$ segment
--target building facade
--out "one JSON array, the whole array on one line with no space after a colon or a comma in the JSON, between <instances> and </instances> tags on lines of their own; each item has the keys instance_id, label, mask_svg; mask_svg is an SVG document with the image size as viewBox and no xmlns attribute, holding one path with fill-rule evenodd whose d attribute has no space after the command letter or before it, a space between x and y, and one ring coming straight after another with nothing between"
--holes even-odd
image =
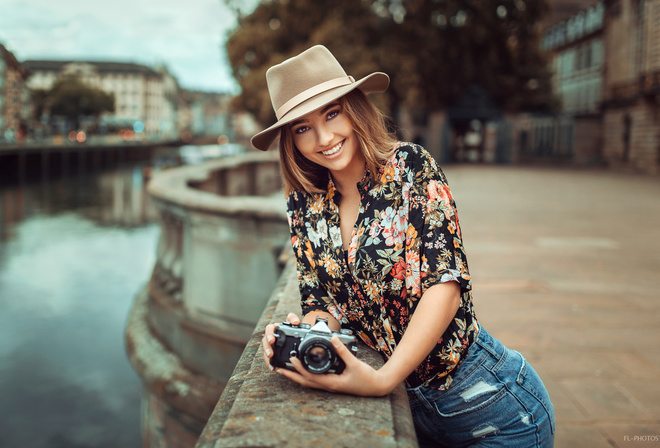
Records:
<instances>
[{"instance_id":1,"label":"building facade","mask_svg":"<svg viewBox=\"0 0 660 448\"><path fill-rule=\"evenodd\" d=\"M573 135L568 140L573 146L572 153L576 161L601 161L609 166L650 173L660 173L660 0L604 0L581 3L582 9L569 17L547 25L542 46L552 54L554 73L554 90L561 99L563 119L573 128Z\"/></svg>"},{"instance_id":2,"label":"building facade","mask_svg":"<svg viewBox=\"0 0 660 448\"><path fill-rule=\"evenodd\" d=\"M601 107L603 98L603 89L605 74L605 18L606 6L603 0L578 1L570 14L556 15L553 21L547 22L542 45L543 49L550 53L553 72L553 89L561 104L560 116L541 118L534 123L531 130L533 145L540 142L543 151L552 152L569 157L578 164L591 164L603 162L603 116Z\"/></svg>"},{"instance_id":3,"label":"building facade","mask_svg":"<svg viewBox=\"0 0 660 448\"><path fill-rule=\"evenodd\" d=\"M178 137L177 118L178 105L177 94L179 88L176 80L163 67L157 70L138 64L114 62L60 61L31 60L23 63L30 74L27 84L31 90L50 90L55 82L65 76L73 76L90 86L104 91L113 95L115 99L115 113L103 115L102 124L113 127L134 129L150 138L164 139Z\"/></svg>"},{"instance_id":4,"label":"building facade","mask_svg":"<svg viewBox=\"0 0 660 448\"><path fill-rule=\"evenodd\" d=\"M607 10L607 19L605 41L606 58L602 108L603 112L604 134L603 155L608 164L645 172L660 173L660 0L610 0L606 2Z\"/></svg>"},{"instance_id":5,"label":"building facade","mask_svg":"<svg viewBox=\"0 0 660 448\"><path fill-rule=\"evenodd\" d=\"M578 114L598 113L602 95L604 53L603 42L603 32L605 4L600 2L553 26L545 34L543 42L544 49L553 51L552 67L555 74L553 81L553 86L561 101L562 109L565 113Z\"/></svg>"},{"instance_id":6,"label":"building facade","mask_svg":"<svg viewBox=\"0 0 660 448\"><path fill-rule=\"evenodd\" d=\"M0 142L7 143L14 143L22 140L26 131L26 124L29 114L29 97L25 82L26 78L26 70L17 60L14 55L0 43Z\"/></svg>"},{"instance_id":7,"label":"building facade","mask_svg":"<svg viewBox=\"0 0 660 448\"><path fill-rule=\"evenodd\" d=\"M234 136L232 130L232 121L233 117L230 111L230 104L232 97L228 94L189 90L183 90L181 93L181 107L180 128L186 130L195 136L223 136L227 139L234 140Z\"/></svg>"}]
</instances>

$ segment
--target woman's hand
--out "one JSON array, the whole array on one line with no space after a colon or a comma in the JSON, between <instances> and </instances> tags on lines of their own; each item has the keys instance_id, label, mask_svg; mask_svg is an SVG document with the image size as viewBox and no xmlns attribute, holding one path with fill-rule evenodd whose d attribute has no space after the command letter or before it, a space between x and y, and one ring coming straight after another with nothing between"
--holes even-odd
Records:
<instances>
[{"instance_id":1,"label":"woman's hand","mask_svg":"<svg viewBox=\"0 0 660 448\"><path fill-rule=\"evenodd\" d=\"M364 396L383 396L389 394L396 385L389 384L377 371L367 364L357 359L337 336L332 336L332 343L336 352L344 362L346 366L345 370L339 375L335 374L314 374L306 370L298 358L289 359L297 371L293 372L287 369L278 368L276 372L305 387L320 389L336 393L343 393Z\"/></svg>"},{"instance_id":2,"label":"woman's hand","mask_svg":"<svg viewBox=\"0 0 660 448\"><path fill-rule=\"evenodd\" d=\"M273 369L270 363L273 353L272 344L275 342L275 338L274 334L277 324L268 324L265 329L265 333L262 342L264 354L264 359L268 368L272 371ZM322 311L313 311L305 315L302 322L312 325L316 322L316 317L327 319L329 328L334 331L339 331L341 327L340 323L329 313ZM294 313L289 313L286 320L294 325L298 325L301 323L301 319Z\"/></svg>"},{"instance_id":3,"label":"woman's hand","mask_svg":"<svg viewBox=\"0 0 660 448\"><path fill-rule=\"evenodd\" d=\"M403 337L389 360L378 371L358 360L336 336L331 339L336 352L347 366L341 375L331 374L312 374L304 368L298 359L291 359L295 372L285 369L277 369L277 372L303 386L335 392L366 396L381 396L389 394L399 384L407 378L428 355L441 337L456 313L461 301L460 288L457 282L452 281L431 286L423 295ZM315 312L305 315L305 321L314 317Z\"/></svg>"},{"instance_id":4,"label":"woman's hand","mask_svg":"<svg viewBox=\"0 0 660 448\"><path fill-rule=\"evenodd\" d=\"M272 344L274 343L276 338L274 334L277 324L268 324L265 329L265 333L262 342L264 354L264 359L270 371L274 370L270 363L270 359L272 358L273 354ZM287 321L295 325L300 324L300 318L294 313L289 313L287 317Z\"/></svg>"}]
</instances>

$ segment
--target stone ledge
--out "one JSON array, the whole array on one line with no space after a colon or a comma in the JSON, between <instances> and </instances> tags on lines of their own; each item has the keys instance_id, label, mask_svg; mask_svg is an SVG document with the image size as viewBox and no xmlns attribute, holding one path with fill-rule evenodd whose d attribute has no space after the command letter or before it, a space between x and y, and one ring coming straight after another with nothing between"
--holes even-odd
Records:
<instances>
[{"instance_id":1,"label":"stone ledge","mask_svg":"<svg viewBox=\"0 0 660 448\"><path fill-rule=\"evenodd\" d=\"M209 161L199 165L184 166L169 170L162 171L149 182L148 191L154 202L161 202L187 210L193 210L205 213L233 216L245 214L258 217L263 220L281 221L286 218L284 195L280 193L280 182L277 183L277 187L264 196L256 196L249 194L253 191L268 189L255 184L262 182L273 183L274 174L264 179L252 172L240 172L249 165L262 165L271 164L273 173L279 174L278 157L276 153L249 153L243 155ZM233 180L245 188L241 195L229 196L222 194L209 184L217 183L224 176L231 176L233 172L237 175ZM237 187L233 190L242 190Z\"/></svg>"},{"instance_id":2,"label":"stone ledge","mask_svg":"<svg viewBox=\"0 0 660 448\"><path fill-rule=\"evenodd\" d=\"M331 445L335 447L375 446L382 447L416 447L417 443L405 389L402 384L389 397L369 398L335 394L303 388L279 375L269 372L264 364L261 345L264 328L269 322L282 322L290 311L299 311L299 296L295 266L295 261L292 257L288 262L278 284L270 298L250 340L208 422L195 448L262 447L299 447ZM377 368L383 364L382 358L375 352L362 345L359 352L359 358Z\"/></svg>"}]
</instances>

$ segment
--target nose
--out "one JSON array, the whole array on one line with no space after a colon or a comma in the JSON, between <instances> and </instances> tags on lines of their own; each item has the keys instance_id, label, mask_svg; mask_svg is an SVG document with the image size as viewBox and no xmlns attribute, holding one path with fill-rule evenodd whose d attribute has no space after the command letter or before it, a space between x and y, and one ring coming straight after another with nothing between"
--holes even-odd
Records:
<instances>
[{"instance_id":1,"label":"nose","mask_svg":"<svg viewBox=\"0 0 660 448\"><path fill-rule=\"evenodd\" d=\"M317 140L319 146L324 147L332 143L334 136L334 134L330 128L324 124L320 124L317 129Z\"/></svg>"}]
</instances>

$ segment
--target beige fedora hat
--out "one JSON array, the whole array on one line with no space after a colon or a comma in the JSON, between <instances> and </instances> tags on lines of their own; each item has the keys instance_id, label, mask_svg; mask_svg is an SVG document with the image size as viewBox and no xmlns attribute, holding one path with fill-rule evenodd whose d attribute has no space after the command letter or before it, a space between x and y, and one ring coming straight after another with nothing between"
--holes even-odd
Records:
<instances>
[{"instance_id":1,"label":"beige fedora hat","mask_svg":"<svg viewBox=\"0 0 660 448\"><path fill-rule=\"evenodd\" d=\"M268 88L273 108L278 122L253 136L251 142L254 147L263 151L267 151L277 136L280 127L324 106L357 88L365 93L385 91L389 84L389 78L385 73L375 72L357 81L352 76L348 76L340 64L328 49L321 45L316 45L295 56L269 68L266 74Z\"/></svg>"}]
</instances>

